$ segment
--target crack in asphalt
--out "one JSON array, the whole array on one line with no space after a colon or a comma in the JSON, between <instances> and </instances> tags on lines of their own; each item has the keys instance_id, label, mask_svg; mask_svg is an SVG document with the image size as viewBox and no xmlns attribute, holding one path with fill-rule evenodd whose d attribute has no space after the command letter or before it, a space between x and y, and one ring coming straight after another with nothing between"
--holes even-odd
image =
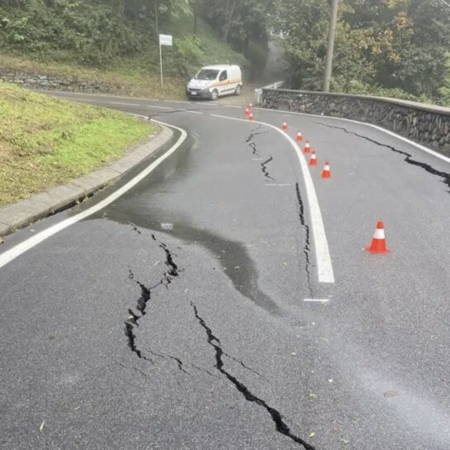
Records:
<instances>
[{"instance_id":1,"label":"crack in asphalt","mask_svg":"<svg viewBox=\"0 0 450 450\"><path fill-rule=\"evenodd\" d=\"M260 157L259 153L258 153L256 144L254 141L254 137L264 134L268 134L268 130L261 131L257 131L263 127L260 123L259 125L250 132L249 136L245 142L252 150L252 155L258 157Z\"/></svg>"},{"instance_id":2,"label":"crack in asphalt","mask_svg":"<svg viewBox=\"0 0 450 450\"><path fill-rule=\"evenodd\" d=\"M165 263L169 270L164 273L164 278L162 282L166 287L172 283L172 279L179 276L179 269L176 263L174 262L172 252L168 249L167 245L157 240L154 234L152 234L152 239L159 244L159 247L164 251L166 255L166 259Z\"/></svg>"},{"instance_id":3,"label":"crack in asphalt","mask_svg":"<svg viewBox=\"0 0 450 450\"><path fill-rule=\"evenodd\" d=\"M178 358L168 354L162 353L160 353L150 350L147 351L154 356L156 356L167 360L171 360L176 362L179 370L189 375L187 371L184 369L184 365L181 359Z\"/></svg>"},{"instance_id":4,"label":"crack in asphalt","mask_svg":"<svg viewBox=\"0 0 450 450\"><path fill-rule=\"evenodd\" d=\"M339 127L326 124L318 122L319 124L325 127L330 128L342 130L347 133L368 141L378 146L384 147L389 149L394 152L405 156L405 162L411 165L420 167L430 174L439 176L443 179L442 182L450 189L450 174L446 172L440 171L434 168L428 164L412 159L412 155L410 153L399 150L392 146L385 144L383 144L375 140L368 137L352 131L350 131L343 127Z\"/></svg>"},{"instance_id":5,"label":"crack in asphalt","mask_svg":"<svg viewBox=\"0 0 450 450\"><path fill-rule=\"evenodd\" d=\"M140 235L142 234L142 233L134 223L131 222L129 223L133 230L134 231Z\"/></svg>"},{"instance_id":6,"label":"crack in asphalt","mask_svg":"<svg viewBox=\"0 0 450 450\"><path fill-rule=\"evenodd\" d=\"M148 302L151 298L151 292L157 287L163 284L165 277L152 287L148 287L146 286L138 280L136 280L133 271L129 268L129 279L133 280L141 289L141 294L137 302L136 309L144 316L146 313L146 307ZM128 321L138 326L138 321L141 317L136 316L134 312L130 308L128 311L130 315Z\"/></svg>"},{"instance_id":7,"label":"crack in asphalt","mask_svg":"<svg viewBox=\"0 0 450 450\"><path fill-rule=\"evenodd\" d=\"M183 109L169 110L163 111L148 115L148 119L151 120L158 117L172 114L185 112L188 111L204 111L203 109L199 108L185 108Z\"/></svg>"},{"instance_id":8,"label":"crack in asphalt","mask_svg":"<svg viewBox=\"0 0 450 450\"><path fill-rule=\"evenodd\" d=\"M298 181L296 184L296 194L298 202L300 223L305 231L305 242L303 247L303 251L305 258L305 269L308 286L309 292L312 299L314 297L313 292L311 280L311 269L310 271L311 263L310 257L311 249L311 237L310 228L308 224L306 224L305 217L304 205Z\"/></svg>"},{"instance_id":9,"label":"crack in asphalt","mask_svg":"<svg viewBox=\"0 0 450 450\"><path fill-rule=\"evenodd\" d=\"M272 160L273 162L273 158L271 155L267 160L262 163L261 164L263 173L266 178L275 182L277 181L272 177L270 175L268 171L267 170L267 164L269 164Z\"/></svg>"},{"instance_id":10,"label":"crack in asphalt","mask_svg":"<svg viewBox=\"0 0 450 450\"><path fill-rule=\"evenodd\" d=\"M136 279L132 269L129 269L129 279L133 280L141 289L141 294L137 302L136 310L140 312L142 316L138 316L130 307L128 310L129 317L125 323L125 336L127 337L128 345L132 352L136 354L139 358L144 359L153 363L153 360L143 355L141 350L136 346L136 335L133 330L139 326L139 322L142 317L146 315L146 310L147 304L150 300L152 291L159 286L164 285L167 289L174 277L178 277L180 270L173 258L172 252L168 248L166 244L157 240L156 236L152 233L152 238L164 252L166 256L165 264L169 268L163 275L162 279L152 287L148 287ZM179 370L188 374L184 368L182 360L174 356L168 354L156 352L152 350L147 350L151 355L158 357L175 361ZM132 223L133 230L141 234L140 230Z\"/></svg>"},{"instance_id":11,"label":"crack in asphalt","mask_svg":"<svg viewBox=\"0 0 450 450\"><path fill-rule=\"evenodd\" d=\"M204 319L200 316L197 308L192 301L190 303L193 309L195 317L200 325L204 330L207 336L207 342L214 349L216 362L215 368L229 380L244 397L248 401L263 407L270 415L275 425L277 432L287 437L293 441L303 446L307 450L315 450L315 448L297 436L293 434L287 424L284 422L283 417L276 409L270 406L263 400L254 394L241 382L224 368L223 356L225 356L220 340L216 337L211 329L206 323Z\"/></svg>"},{"instance_id":12,"label":"crack in asphalt","mask_svg":"<svg viewBox=\"0 0 450 450\"><path fill-rule=\"evenodd\" d=\"M263 126L260 124L250 132L249 136L245 142L252 150L252 155L257 157L261 157L257 149L257 146L254 140L255 137L263 134L267 134L269 130L259 131ZM276 182L276 180L272 177L270 175L267 169L268 164L273 161L273 157L271 155L267 160L260 164L261 165L261 169L265 177L269 180Z\"/></svg>"}]
</instances>

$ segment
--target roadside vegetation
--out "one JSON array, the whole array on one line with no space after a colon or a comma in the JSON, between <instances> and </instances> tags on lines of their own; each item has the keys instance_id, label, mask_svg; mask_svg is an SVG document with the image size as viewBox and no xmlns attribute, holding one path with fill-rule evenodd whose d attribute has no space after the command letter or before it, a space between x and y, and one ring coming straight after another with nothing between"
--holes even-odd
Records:
<instances>
[{"instance_id":1,"label":"roadside vegetation","mask_svg":"<svg viewBox=\"0 0 450 450\"><path fill-rule=\"evenodd\" d=\"M33 93L5 83L0 83L0 206L28 197L33 194L64 183L90 172L123 155L129 147L142 141L155 131L155 127L120 113L96 107L78 104Z\"/></svg>"},{"instance_id":2,"label":"roadside vegetation","mask_svg":"<svg viewBox=\"0 0 450 450\"><path fill-rule=\"evenodd\" d=\"M450 5L441 0L346 0L339 3L332 85L332 91L339 92L394 97L450 106ZM284 51L293 84L298 88L309 90L321 90L325 63L330 8L328 0L276 0L273 25L275 33L281 37L277 40Z\"/></svg>"},{"instance_id":3,"label":"roadside vegetation","mask_svg":"<svg viewBox=\"0 0 450 450\"><path fill-rule=\"evenodd\" d=\"M234 63L242 66L247 79L257 76L265 66L268 40L267 9L270 2L266 0L229 1L215 0L82 0L3 0L0 6L0 45L2 49L0 67L43 75L65 75L109 84L115 93L138 96L176 98L184 94L186 82L202 65L218 63ZM165 88L161 90L159 79L159 54L158 37L160 33L174 35L174 47L163 47L164 58Z\"/></svg>"}]
</instances>

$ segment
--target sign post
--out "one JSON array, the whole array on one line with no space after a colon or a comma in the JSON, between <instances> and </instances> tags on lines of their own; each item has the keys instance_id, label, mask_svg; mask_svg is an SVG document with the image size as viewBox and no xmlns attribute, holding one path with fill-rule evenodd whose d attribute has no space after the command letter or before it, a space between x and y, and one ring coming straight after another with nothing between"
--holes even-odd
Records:
<instances>
[{"instance_id":1,"label":"sign post","mask_svg":"<svg viewBox=\"0 0 450 450\"><path fill-rule=\"evenodd\" d=\"M164 83L163 76L162 47L163 45L168 46L172 46L173 44L173 37L170 35L166 35L160 34L159 37L160 60L160 67L161 83L161 87L163 87Z\"/></svg>"}]
</instances>

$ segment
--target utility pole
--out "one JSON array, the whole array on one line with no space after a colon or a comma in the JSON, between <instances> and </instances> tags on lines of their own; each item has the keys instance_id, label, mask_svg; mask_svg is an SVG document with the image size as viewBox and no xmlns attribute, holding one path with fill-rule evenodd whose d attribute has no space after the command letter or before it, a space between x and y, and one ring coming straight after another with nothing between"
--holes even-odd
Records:
<instances>
[{"instance_id":1,"label":"utility pole","mask_svg":"<svg viewBox=\"0 0 450 450\"><path fill-rule=\"evenodd\" d=\"M331 0L331 12L329 29L328 42L324 80L323 89L324 92L329 92L330 88L330 83L332 72L332 68L334 48L335 35L337 19L338 0Z\"/></svg>"}]
</instances>

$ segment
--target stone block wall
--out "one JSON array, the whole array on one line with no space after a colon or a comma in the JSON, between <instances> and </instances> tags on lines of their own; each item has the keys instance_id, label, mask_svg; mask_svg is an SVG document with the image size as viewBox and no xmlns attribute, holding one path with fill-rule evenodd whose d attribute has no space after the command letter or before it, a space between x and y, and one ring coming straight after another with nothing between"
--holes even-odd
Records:
<instances>
[{"instance_id":1,"label":"stone block wall","mask_svg":"<svg viewBox=\"0 0 450 450\"><path fill-rule=\"evenodd\" d=\"M450 154L450 109L429 105L394 99L352 95L301 91L278 89L263 89L262 96L262 106L266 108L312 114L346 118L377 125L445 154Z\"/></svg>"},{"instance_id":2,"label":"stone block wall","mask_svg":"<svg viewBox=\"0 0 450 450\"><path fill-rule=\"evenodd\" d=\"M25 88L33 89L50 90L93 93L107 93L111 91L111 87L105 83L80 80L74 77L69 77L51 76L39 74L32 74L0 68L0 80L19 85Z\"/></svg>"}]
</instances>

